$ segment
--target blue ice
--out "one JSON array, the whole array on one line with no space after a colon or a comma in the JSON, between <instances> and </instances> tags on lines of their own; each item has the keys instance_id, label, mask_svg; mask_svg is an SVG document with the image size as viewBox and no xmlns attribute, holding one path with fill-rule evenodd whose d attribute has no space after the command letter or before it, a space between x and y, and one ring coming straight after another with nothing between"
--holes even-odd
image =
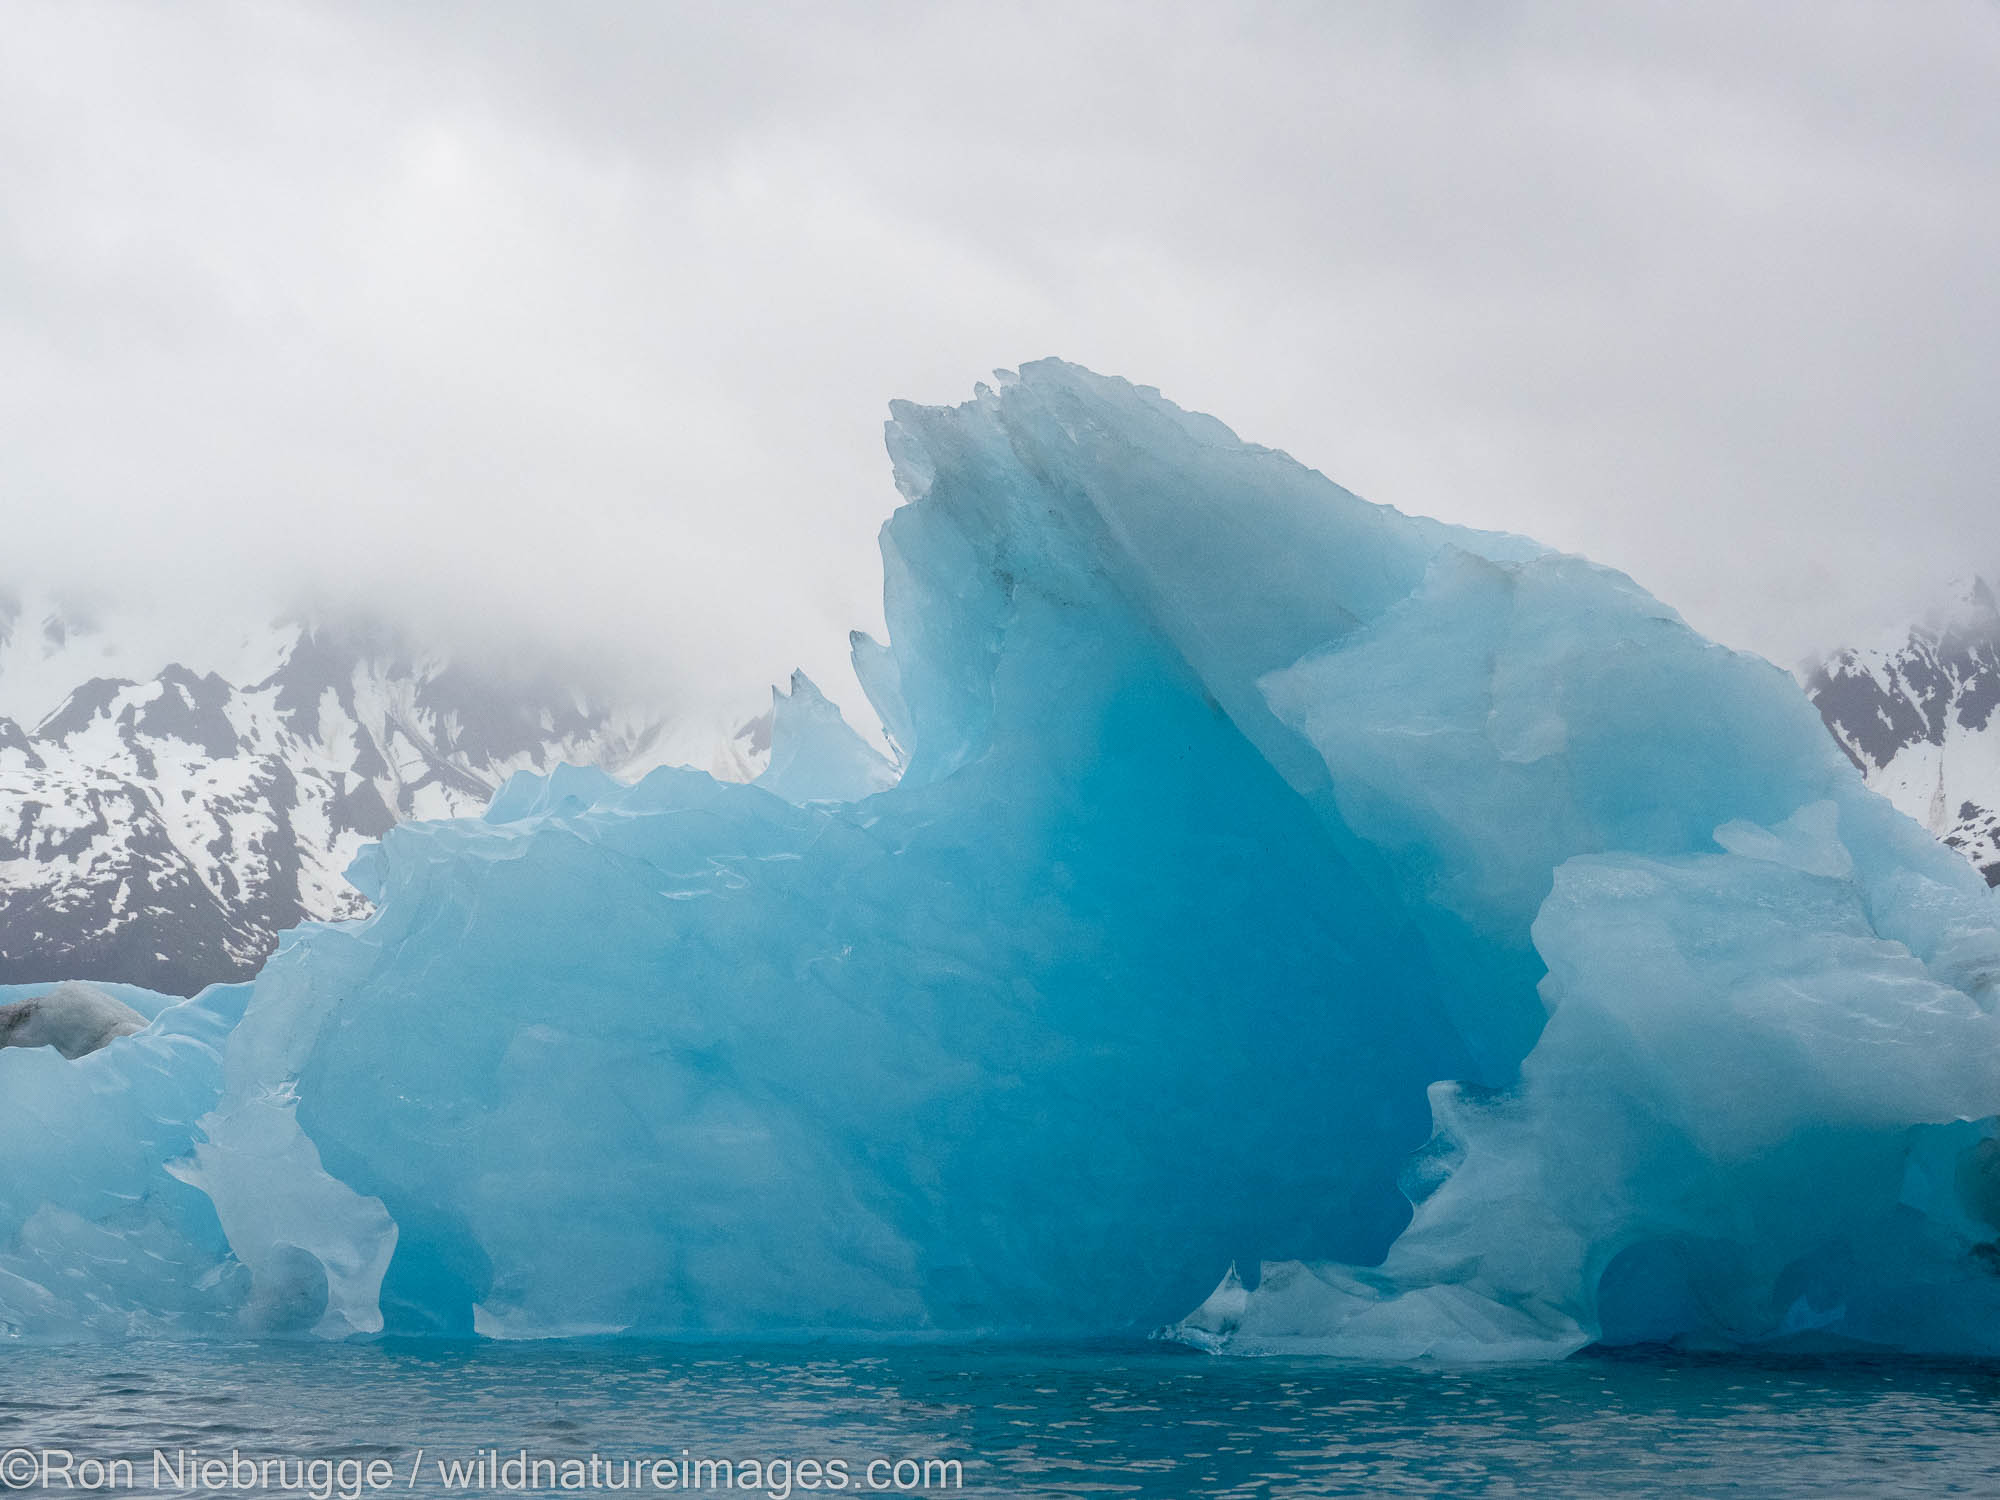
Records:
<instances>
[{"instance_id":1,"label":"blue ice","mask_svg":"<svg viewBox=\"0 0 2000 1500\"><path fill-rule=\"evenodd\" d=\"M887 440L903 504L882 529L887 642L856 635L853 662L892 752L871 748L803 676L776 703L771 767L751 786L667 768L630 787L575 767L510 782L482 820L398 826L355 865L373 917L293 932L251 987L201 996L87 1059L0 1051L0 1105L26 1169L0 1190L0 1318L30 1337L189 1333L1080 1336L1165 1330L1202 1348L1404 1358L1556 1357L1593 1340L2000 1349L1999 910L1976 873L1865 789L1785 673L1705 641L1623 575L1504 534L1469 532L1374 505L1144 388L1044 360L951 409L894 405Z\"/></svg>"}]
</instances>

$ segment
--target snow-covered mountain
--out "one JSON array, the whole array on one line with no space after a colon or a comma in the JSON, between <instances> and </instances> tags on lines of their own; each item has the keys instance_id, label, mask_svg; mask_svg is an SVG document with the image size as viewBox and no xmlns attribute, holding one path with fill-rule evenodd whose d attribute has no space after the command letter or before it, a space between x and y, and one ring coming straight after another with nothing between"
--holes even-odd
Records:
<instances>
[{"instance_id":1,"label":"snow-covered mountain","mask_svg":"<svg viewBox=\"0 0 2000 1500\"><path fill-rule=\"evenodd\" d=\"M580 762L630 778L665 763L695 763L731 781L783 774L768 712L735 730L685 717L661 702L632 702L575 689L576 673L499 671L417 646L380 622L285 622L248 628L224 618L170 631L148 615L98 617L64 603L0 594L0 984L71 978L123 981L181 993L254 972L282 930L304 920L364 915L367 906L341 874L358 849L401 819L473 815L512 772ZM1830 731L1874 787L2000 884L2000 603L1977 581L1941 615L1881 647L1844 649L1801 676ZM824 700L795 682L788 702L801 725ZM856 774L889 775L871 761Z\"/></svg>"},{"instance_id":2,"label":"snow-covered mountain","mask_svg":"<svg viewBox=\"0 0 2000 1500\"><path fill-rule=\"evenodd\" d=\"M1887 646L1841 650L1806 676L1806 687L1829 729L1872 786L1975 864L1991 884L2000 885L2000 676L2000 606L1987 583L1976 579L1947 610Z\"/></svg>"},{"instance_id":3,"label":"snow-covered mountain","mask_svg":"<svg viewBox=\"0 0 2000 1500\"><path fill-rule=\"evenodd\" d=\"M144 656L155 636L130 623L114 629L48 603L0 597L0 983L66 978L128 981L176 993L254 972L282 930L302 920L362 915L367 907L341 874L358 849L400 819L475 814L510 773L569 761L634 776L665 762L689 760L739 780L757 769L748 743L686 725L662 704L615 703L565 687L553 674L538 679L482 669L410 646L381 625L288 623L228 634L198 669Z\"/></svg>"}]
</instances>

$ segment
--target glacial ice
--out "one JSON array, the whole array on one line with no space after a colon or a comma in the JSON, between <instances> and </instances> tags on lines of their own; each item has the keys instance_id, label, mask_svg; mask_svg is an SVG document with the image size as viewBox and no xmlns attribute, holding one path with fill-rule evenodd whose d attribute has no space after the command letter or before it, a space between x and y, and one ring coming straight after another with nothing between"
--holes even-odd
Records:
<instances>
[{"instance_id":1,"label":"glacial ice","mask_svg":"<svg viewBox=\"0 0 2000 1500\"><path fill-rule=\"evenodd\" d=\"M376 914L290 933L252 986L210 991L74 1064L45 1049L0 1051L0 1099L20 1168L0 1189L0 1322L33 1338L227 1333L1097 1335L1156 1329L1206 1348L1400 1358L1556 1357L1592 1340L2000 1350L2000 908L1974 872L1866 789L1784 673L1706 642L1624 576L1509 535L1469 532L1375 506L1145 389L1044 360L953 409L895 405L887 439L904 504L882 529L888 642L854 637L854 668L897 755L875 753L803 676L775 700L771 767L751 786L670 767L628 786L578 767L509 781L481 820L399 825L350 872Z\"/></svg>"},{"instance_id":2,"label":"glacial ice","mask_svg":"<svg viewBox=\"0 0 2000 1500\"><path fill-rule=\"evenodd\" d=\"M894 766L849 726L840 712L803 672L794 672L789 692L774 689L769 761L754 783L794 803L855 801L892 786L897 779Z\"/></svg>"},{"instance_id":3,"label":"glacial ice","mask_svg":"<svg viewBox=\"0 0 2000 1500\"><path fill-rule=\"evenodd\" d=\"M201 1336L229 1326L249 1292L249 1276L232 1259L208 1198L165 1172L164 1165L187 1155L197 1135L196 1122L220 1096L223 1047L249 996L249 985L214 986L198 999L172 1002L123 985L104 987L152 1019L149 1027L72 1061L51 1045L0 1049L0 1140L7 1142L8 1169L0 1175L0 1332L33 1339ZM0 987L0 1000L16 1001L44 993L46 985Z\"/></svg>"}]
</instances>

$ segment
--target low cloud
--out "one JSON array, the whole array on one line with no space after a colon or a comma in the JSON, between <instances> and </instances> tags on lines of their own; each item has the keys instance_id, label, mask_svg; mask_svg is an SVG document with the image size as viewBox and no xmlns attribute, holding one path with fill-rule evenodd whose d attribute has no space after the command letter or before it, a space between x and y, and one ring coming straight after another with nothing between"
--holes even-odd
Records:
<instances>
[{"instance_id":1,"label":"low cloud","mask_svg":"<svg viewBox=\"0 0 2000 1500\"><path fill-rule=\"evenodd\" d=\"M886 400L957 401L992 367L1052 353L1148 383L1401 509L1524 532L1625 568L1711 633L1782 660L1915 612L1952 572L2000 568L1992 373L2000 346L2000 9L1970 0L1931 6L967 6L107 5L53 1L16 10L0 61L0 484L10 577L229 610L324 599L514 651L547 641L703 702L740 697L800 663L846 701L845 630L880 627L874 531L896 501L879 441Z\"/></svg>"}]
</instances>

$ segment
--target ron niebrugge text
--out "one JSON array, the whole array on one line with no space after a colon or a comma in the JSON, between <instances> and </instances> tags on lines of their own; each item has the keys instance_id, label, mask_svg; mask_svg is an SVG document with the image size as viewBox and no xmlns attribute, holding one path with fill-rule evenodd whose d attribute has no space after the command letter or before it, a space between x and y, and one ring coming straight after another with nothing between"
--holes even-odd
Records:
<instances>
[{"instance_id":1,"label":"ron niebrugge text","mask_svg":"<svg viewBox=\"0 0 2000 1500\"><path fill-rule=\"evenodd\" d=\"M150 1490L172 1493L230 1491L294 1494L313 1500L354 1500L383 1491L509 1492L623 1490L662 1492L730 1491L785 1500L800 1492L923 1493L961 1490L964 1486L963 1461L930 1457L853 1459L725 1458L698 1456L685 1448L675 1455L617 1456L543 1456L526 1449L480 1449L467 1456L428 1458L422 1448L402 1459L207 1452L197 1449L154 1450L149 1460L101 1457L61 1448L14 1447L0 1455L0 1486L13 1489L95 1491Z\"/></svg>"}]
</instances>

